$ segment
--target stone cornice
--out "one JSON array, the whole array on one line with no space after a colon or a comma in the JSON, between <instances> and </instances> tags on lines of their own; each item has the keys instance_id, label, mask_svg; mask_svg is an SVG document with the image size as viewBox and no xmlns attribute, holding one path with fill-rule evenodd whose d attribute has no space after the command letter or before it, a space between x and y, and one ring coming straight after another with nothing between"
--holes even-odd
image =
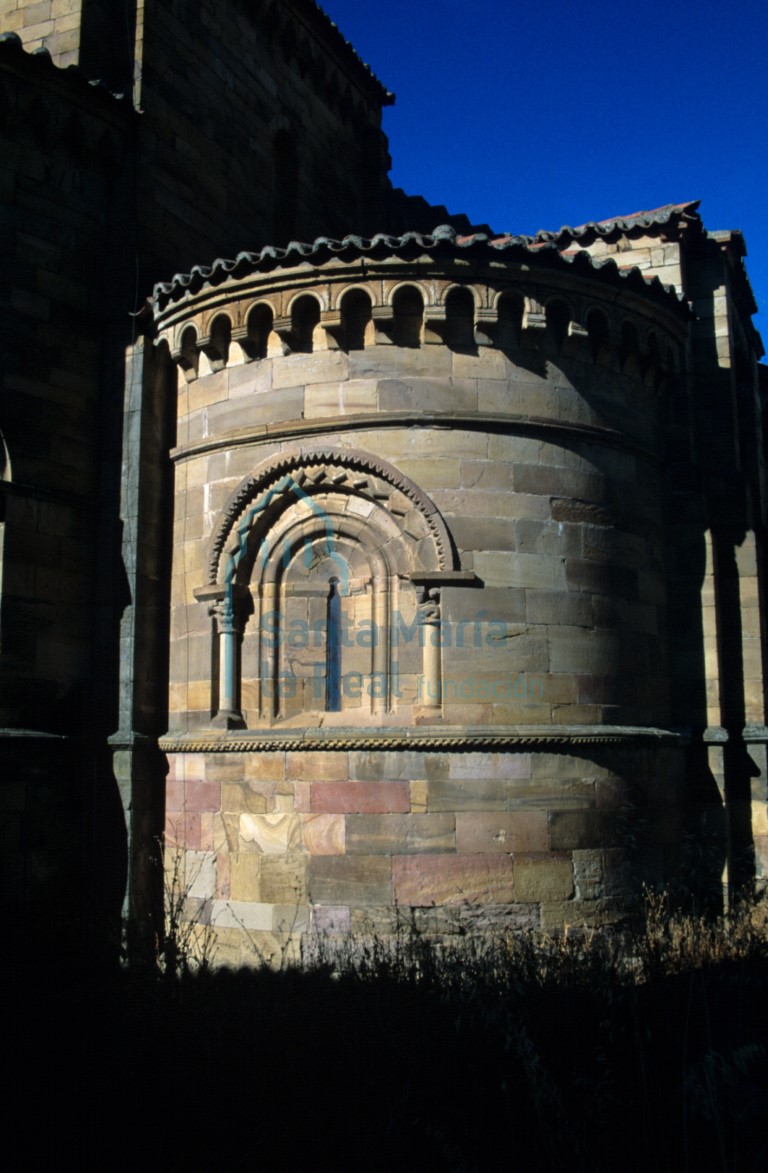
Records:
<instances>
[{"instance_id":1,"label":"stone cornice","mask_svg":"<svg viewBox=\"0 0 768 1173\"><path fill-rule=\"evenodd\" d=\"M435 727L367 728L318 727L302 729L258 729L230 732L202 730L187 734L167 735L159 739L159 748L167 753L228 753L294 751L377 751L471 752L478 751L495 752L512 751L530 747L560 749L589 745L682 745L685 740L682 734L668 730L641 726L528 726L473 727L447 726Z\"/></svg>"},{"instance_id":2,"label":"stone cornice","mask_svg":"<svg viewBox=\"0 0 768 1173\"><path fill-rule=\"evenodd\" d=\"M453 412L403 412L391 411L322 417L269 424L236 430L171 449L170 456L174 463L215 452L280 439L294 439L298 437L357 430L404 427L439 428L453 427L466 430L504 431L508 433L561 435L620 449L657 464L659 459L648 448L633 441L614 429L586 424L578 424L510 413L475 412L468 414Z\"/></svg>"}]
</instances>

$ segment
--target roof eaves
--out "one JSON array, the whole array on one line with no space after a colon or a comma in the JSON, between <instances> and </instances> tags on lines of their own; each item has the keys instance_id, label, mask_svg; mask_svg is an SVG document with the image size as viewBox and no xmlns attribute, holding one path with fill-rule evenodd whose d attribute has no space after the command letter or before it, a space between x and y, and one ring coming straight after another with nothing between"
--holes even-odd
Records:
<instances>
[{"instance_id":1,"label":"roof eaves","mask_svg":"<svg viewBox=\"0 0 768 1173\"><path fill-rule=\"evenodd\" d=\"M679 306L686 305L674 287L663 285L657 276L648 278L635 266L620 269L614 258L595 258L584 249L563 254L554 242L533 241L528 237L512 236L490 237L482 232L459 237L451 226L442 225L429 234L409 232L397 237L382 233L371 238L349 235L340 240L321 236L311 243L291 242L285 249L267 245L258 252L241 251L234 259L218 258L209 266L194 266L188 274L177 274L168 282L155 285L151 301L155 310L162 312L166 307L186 294L196 294L206 286L216 286L229 279L241 279L253 273L293 267L305 261L317 266L333 258L351 262L362 257L382 260L394 255L406 260L428 253L447 258L459 252L479 260L503 253L507 259L528 262L533 259L549 267L571 266L586 274L603 273L610 280L621 281L623 288L672 300Z\"/></svg>"},{"instance_id":2,"label":"roof eaves","mask_svg":"<svg viewBox=\"0 0 768 1173\"><path fill-rule=\"evenodd\" d=\"M533 238L538 241L554 241L561 242L581 239L586 236L607 237L616 233L625 233L664 225L676 220L697 219L697 210L701 202L697 200L674 204L670 204L654 209L599 221L592 221L576 226L564 225L557 231L540 230Z\"/></svg>"}]
</instances>

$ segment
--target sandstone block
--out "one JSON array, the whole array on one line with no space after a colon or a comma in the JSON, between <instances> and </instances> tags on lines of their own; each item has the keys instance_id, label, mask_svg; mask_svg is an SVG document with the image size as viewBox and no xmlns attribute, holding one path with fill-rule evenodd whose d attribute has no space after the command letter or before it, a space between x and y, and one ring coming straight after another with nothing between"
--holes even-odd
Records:
<instances>
[{"instance_id":1,"label":"sandstone block","mask_svg":"<svg viewBox=\"0 0 768 1173\"><path fill-rule=\"evenodd\" d=\"M272 928L273 932L292 935L303 933L308 929L310 921L310 910L308 905L291 903L285 904L277 903L273 905Z\"/></svg>"},{"instance_id":2,"label":"sandstone block","mask_svg":"<svg viewBox=\"0 0 768 1173\"><path fill-rule=\"evenodd\" d=\"M321 937L327 935L340 935L347 936L351 929L351 917L349 908L342 906L327 906L313 905L311 912L313 929Z\"/></svg>"},{"instance_id":3,"label":"sandstone block","mask_svg":"<svg viewBox=\"0 0 768 1173\"><path fill-rule=\"evenodd\" d=\"M268 360L262 360L258 362L232 366L228 366L227 370L229 398L234 398L240 396L270 392L272 388L272 362Z\"/></svg>"},{"instance_id":4,"label":"sandstone block","mask_svg":"<svg viewBox=\"0 0 768 1173\"><path fill-rule=\"evenodd\" d=\"M451 430L423 428L380 428L357 432L359 445L396 463L404 456L424 457L457 456L464 459L486 459L489 439L485 433L456 428Z\"/></svg>"},{"instance_id":5,"label":"sandstone block","mask_svg":"<svg viewBox=\"0 0 768 1173\"><path fill-rule=\"evenodd\" d=\"M346 849L349 854L396 854L422 852L453 852L455 848L455 830L454 817L450 814L386 814L382 815L348 815L346 821Z\"/></svg>"},{"instance_id":6,"label":"sandstone block","mask_svg":"<svg viewBox=\"0 0 768 1173\"><path fill-rule=\"evenodd\" d=\"M521 373L514 367L501 350L488 347L480 347L475 354L454 353L452 359L453 373L455 378L490 380L502 380L506 382L508 378L513 379Z\"/></svg>"},{"instance_id":7,"label":"sandstone block","mask_svg":"<svg viewBox=\"0 0 768 1173\"><path fill-rule=\"evenodd\" d=\"M378 385L379 408L383 411L462 412L476 412L478 400L477 382L472 379L459 379L440 381L424 378L417 379L399 379L381 380Z\"/></svg>"},{"instance_id":8,"label":"sandstone block","mask_svg":"<svg viewBox=\"0 0 768 1173\"><path fill-rule=\"evenodd\" d=\"M402 781L390 782L367 782L312 782L310 804L312 813L388 813L406 812L410 810L410 792L408 782Z\"/></svg>"},{"instance_id":9,"label":"sandstone block","mask_svg":"<svg viewBox=\"0 0 768 1173\"><path fill-rule=\"evenodd\" d=\"M217 811L221 809L221 787L218 783L200 779L187 779L184 785L184 806L187 811Z\"/></svg>"},{"instance_id":10,"label":"sandstone block","mask_svg":"<svg viewBox=\"0 0 768 1173\"><path fill-rule=\"evenodd\" d=\"M619 843L621 839L620 826L620 817L613 813L593 810L562 810L549 812L549 842L552 850L598 848Z\"/></svg>"},{"instance_id":11,"label":"sandstone block","mask_svg":"<svg viewBox=\"0 0 768 1173\"><path fill-rule=\"evenodd\" d=\"M230 894L232 899L236 901L260 902L260 877L261 855L246 853L236 853L231 855L229 859L230 871Z\"/></svg>"},{"instance_id":12,"label":"sandstone block","mask_svg":"<svg viewBox=\"0 0 768 1173\"><path fill-rule=\"evenodd\" d=\"M550 653L550 670L556 673L615 674L619 661L619 633L605 629L588 629L568 626L564 627L550 627L548 634Z\"/></svg>"},{"instance_id":13,"label":"sandstone block","mask_svg":"<svg viewBox=\"0 0 768 1173\"><path fill-rule=\"evenodd\" d=\"M433 492L434 500L443 513L452 516L489 518L504 518L509 516L510 496L506 493L475 489L440 489Z\"/></svg>"},{"instance_id":14,"label":"sandstone block","mask_svg":"<svg viewBox=\"0 0 768 1173\"><path fill-rule=\"evenodd\" d=\"M446 489L457 488L461 485L460 472L460 461L458 457L444 458L437 455L433 457L404 457L397 462L399 470L414 481L427 492L431 492L437 489Z\"/></svg>"},{"instance_id":15,"label":"sandstone block","mask_svg":"<svg viewBox=\"0 0 768 1173\"><path fill-rule=\"evenodd\" d=\"M245 783L223 784L222 789L221 810L230 813L238 813L245 812L253 814L265 814L270 806L274 796L274 783L251 784Z\"/></svg>"},{"instance_id":16,"label":"sandstone block","mask_svg":"<svg viewBox=\"0 0 768 1173\"><path fill-rule=\"evenodd\" d=\"M477 753L457 754L452 756L450 762L450 778L479 779L525 778L530 776L531 768L531 754L526 752L494 753Z\"/></svg>"},{"instance_id":17,"label":"sandstone block","mask_svg":"<svg viewBox=\"0 0 768 1173\"><path fill-rule=\"evenodd\" d=\"M260 879L261 900L276 904L300 904L307 901L307 860L303 855L294 854L290 856L263 856L261 862Z\"/></svg>"},{"instance_id":18,"label":"sandstone block","mask_svg":"<svg viewBox=\"0 0 768 1173\"><path fill-rule=\"evenodd\" d=\"M508 463L498 461L462 460L460 466L460 486L465 489L498 490L507 490L511 488L511 469Z\"/></svg>"},{"instance_id":19,"label":"sandstone block","mask_svg":"<svg viewBox=\"0 0 768 1173\"><path fill-rule=\"evenodd\" d=\"M272 905L268 903L258 903L234 900L226 901L215 900L212 905L211 912L211 922L217 930L217 938L221 929L272 930Z\"/></svg>"},{"instance_id":20,"label":"sandstone block","mask_svg":"<svg viewBox=\"0 0 768 1173\"><path fill-rule=\"evenodd\" d=\"M492 814L482 813L457 813L456 818L456 850L462 854L508 853L545 851L547 847L547 816L545 811L527 811L522 810L508 813L502 812Z\"/></svg>"},{"instance_id":21,"label":"sandstone block","mask_svg":"<svg viewBox=\"0 0 768 1173\"><path fill-rule=\"evenodd\" d=\"M340 351L326 351L310 354L297 354L284 357L273 361L272 384L274 390L292 388L320 383L337 383L347 379L349 365L347 355ZM271 402L279 402L279 396Z\"/></svg>"},{"instance_id":22,"label":"sandstone block","mask_svg":"<svg viewBox=\"0 0 768 1173\"><path fill-rule=\"evenodd\" d=\"M392 869L395 900L400 907L423 907L435 904L489 903L504 904L511 903L515 900L512 859L507 856L416 856L397 856L392 859Z\"/></svg>"},{"instance_id":23,"label":"sandstone block","mask_svg":"<svg viewBox=\"0 0 768 1173\"><path fill-rule=\"evenodd\" d=\"M559 396L556 389L546 383L522 382L508 383L500 380L488 381L483 380L479 383L478 392L479 411L525 417L533 416L545 419L557 419L560 406Z\"/></svg>"},{"instance_id":24,"label":"sandstone block","mask_svg":"<svg viewBox=\"0 0 768 1173\"><path fill-rule=\"evenodd\" d=\"M302 840L304 848L312 855L339 855L345 852L345 820L343 815L337 814L304 814L301 819Z\"/></svg>"},{"instance_id":25,"label":"sandstone block","mask_svg":"<svg viewBox=\"0 0 768 1173\"><path fill-rule=\"evenodd\" d=\"M384 781L388 779L397 780L408 780L412 777L425 777L426 763L431 767L435 767L437 755L426 755L412 751L398 752L350 752L349 761L349 778L356 780Z\"/></svg>"},{"instance_id":26,"label":"sandstone block","mask_svg":"<svg viewBox=\"0 0 768 1173\"><path fill-rule=\"evenodd\" d=\"M428 782L425 780L414 780L410 782L410 808L413 813L426 813L428 800ZM768 831L768 826L765 830Z\"/></svg>"},{"instance_id":27,"label":"sandstone block","mask_svg":"<svg viewBox=\"0 0 768 1173\"><path fill-rule=\"evenodd\" d=\"M301 839L301 827L299 815L279 812L265 815L244 813L240 815L240 825L239 832L241 840L246 843L254 843L258 851L270 855L282 855L298 847Z\"/></svg>"},{"instance_id":28,"label":"sandstone block","mask_svg":"<svg viewBox=\"0 0 768 1173\"><path fill-rule=\"evenodd\" d=\"M197 849L202 846L201 817L201 812L169 812L166 816L164 832L166 846L176 846Z\"/></svg>"},{"instance_id":29,"label":"sandstone block","mask_svg":"<svg viewBox=\"0 0 768 1173\"><path fill-rule=\"evenodd\" d=\"M460 778L430 781L428 787L428 812L438 812L468 810L502 811L506 809L506 779L489 779L481 777L477 778Z\"/></svg>"},{"instance_id":30,"label":"sandstone block","mask_svg":"<svg viewBox=\"0 0 768 1173\"><path fill-rule=\"evenodd\" d=\"M397 379L406 377L421 376L436 378L449 378L451 374L451 352L442 347L407 348L391 346L374 346L358 351L351 351L349 355L349 378L362 378Z\"/></svg>"},{"instance_id":31,"label":"sandstone block","mask_svg":"<svg viewBox=\"0 0 768 1173\"><path fill-rule=\"evenodd\" d=\"M318 383L305 388L305 415L307 419L368 412L375 412L377 408L377 389L375 381L355 380L348 383Z\"/></svg>"},{"instance_id":32,"label":"sandstone block","mask_svg":"<svg viewBox=\"0 0 768 1173\"><path fill-rule=\"evenodd\" d=\"M514 863L515 896L521 901L546 902L569 900L574 892L572 864L570 858L547 855L516 856Z\"/></svg>"},{"instance_id":33,"label":"sandstone block","mask_svg":"<svg viewBox=\"0 0 768 1173\"><path fill-rule=\"evenodd\" d=\"M594 900L604 896L603 871L603 856L601 850L576 850L572 853L575 894L577 900Z\"/></svg>"},{"instance_id":34,"label":"sandstone block","mask_svg":"<svg viewBox=\"0 0 768 1173\"><path fill-rule=\"evenodd\" d=\"M511 519L454 517L449 525L458 550L495 551L509 551L515 549L516 544L514 524Z\"/></svg>"},{"instance_id":35,"label":"sandstone block","mask_svg":"<svg viewBox=\"0 0 768 1173\"><path fill-rule=\"evenodd\" d=\"M183 895L189 898L207 900L214 898L216 883L216 857L212 852L194 851L186 850L184 857L184 888Z\"/></svg>"},{"instance_id":36,"label":"sandstone block","mask_svg":"<svg viewBox=\"0 0 768 1173\"><path fill-rule=\"evenodd\" d=\"M282 781L285 777L285 755L281 752L262 752L245 754L245 778L250 781Z\"/></svg>"},{"instance_id":37,"label":"sandstone block","mask_svg":"<svg viewBox=\"0 0 768 1173\"><path fill-rule=\"evenodd\" d=\"M581 593L565 591L531 589L526 591L526 618L528 623L534 623L590 627L593 622L591 602L590 598Z\"/></svg>"},{"instance_id":38,"label":"sandstone block","mask_svg":"<svg viewBox=\"0 0 768 1173\"><path fill-rule=\"evenodd\" d=\"M309 859L309 889L312 902L321 904L362 906L391 904L392 896L391 860L385 856L320 856Z\"/></svg>"},{"instance_id":39,"label":"sandstone block","mask_svg":"<svg viewBox=\"0 0 768 1173\"><path fill-rule=\"evenodd\" d=\"M225 784L243 782L245 774L243 755L239 754L211 754L205 756L205 777L207 781Z\"/></svg>"}]
</instances>

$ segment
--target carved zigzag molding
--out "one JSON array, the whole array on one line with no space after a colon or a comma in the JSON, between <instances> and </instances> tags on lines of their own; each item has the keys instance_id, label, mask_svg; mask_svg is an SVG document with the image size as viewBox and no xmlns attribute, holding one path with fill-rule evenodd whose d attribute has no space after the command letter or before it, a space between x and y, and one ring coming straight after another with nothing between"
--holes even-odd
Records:
<instances>
[{"instance_id":1,"label":"carved zigzag molding","mask_svg":"<svg viewBox=\"0 0 768 1173\"><path fill-rule=\"evenodd\" d=\"M345 488L358 492L362 489L360 474L382 480L408 498L422 515L435 544L439 570L453 569L453 550L447 526L433 502L417 485L391 465L358 449L328 448L297 449L283 453L265 462L240 484L227 501L211 542L208 564L208 584L216 585L220 571L222 555L230 536L250 505L286 475L297 474L297 481L305 491L318 491L324 487ZM313 481L303 479L303 474L312 469ZM315 472L325 472L325 479L314 480Z\"/></svg>"}]
</instances>

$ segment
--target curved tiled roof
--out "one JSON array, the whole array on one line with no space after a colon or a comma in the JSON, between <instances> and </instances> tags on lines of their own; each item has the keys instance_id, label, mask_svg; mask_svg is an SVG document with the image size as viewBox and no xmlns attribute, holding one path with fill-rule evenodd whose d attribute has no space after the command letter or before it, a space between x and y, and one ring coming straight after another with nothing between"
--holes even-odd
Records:
<instances>
[{"instance_id":1,"label":"curved tiled roof","mask_svg":"<svg viewBox=\"0 0 768 1173\"><path fill-rule=\"evenodd\" d=\"M399 236L379 234L369 239L354 235L338 240L321 237L310 243L292 242L285 248L267 246L256 252L241 252L233 259L218 258L209 266L196 266L187 274L176 274L170 282L155 285L152 298L154 309L161 310L187 293L197 293L207 286L214 287L230 279L239 279L255 273L293 267L306 262L319 265L333 259L350 262L363 258L381 260L392 257L409 260L425 254L443 258L455 256L479 261L505 259L555 269L569 267L579 273L621 284L626 288L680 305L683 300L673 287L663 285L657 277L646 278L637 267L622 268L611 258L595 258L585 251L564 254L555 243L524 236L507 235L495 237L480 232L461 236L449 225L441 225L428 234L409 232Z\"/></svg>"},{"instance_id":2,"label":"curved tiled roof","mask_svg":"<svg viewBox=\"0 0 768 1173\"><path fill-rule=\"evenodd\" d=\"M696 214L700 201L696 200L677 204L668 204L655 209L636 212L622 217L616 217L600 221L591 221L575 227L565 225L555 232L543 230L536 233L534 240L544 242L556 242L560 244L568 240L576 241L587 236L596 236L607 237L614 233L625 233L630 231L664 225L678 218L693 218L698 220Z\"/></svg>"}]
</instances>

